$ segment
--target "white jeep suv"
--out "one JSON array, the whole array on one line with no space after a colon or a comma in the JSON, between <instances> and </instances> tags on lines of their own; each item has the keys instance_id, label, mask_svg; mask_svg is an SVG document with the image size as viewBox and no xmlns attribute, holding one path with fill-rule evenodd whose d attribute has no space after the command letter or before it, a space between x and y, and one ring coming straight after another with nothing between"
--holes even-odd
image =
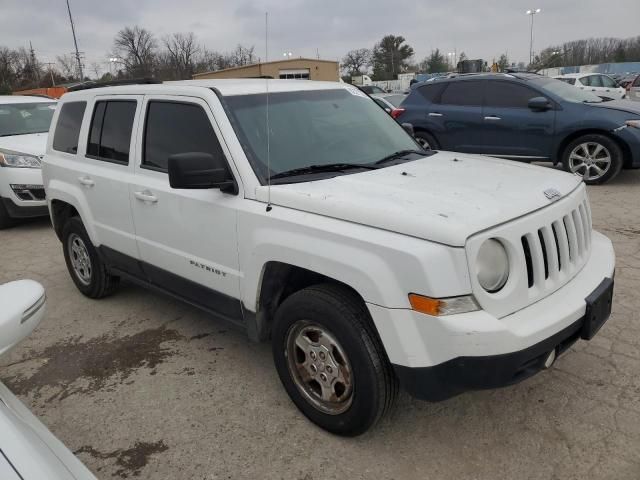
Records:
<instances>
[{"instance_id":1,"label":"white jeep suv","mask_svg":"<svg viewBox=\"0 0 640 480\"><path fill-rule=\"evenodd\" d=\"M51 215L71 277L81 292L94 299L113 293L120 278L143 284L197 306L216 316L243 326L253 340L271 340L275 365L287 393L306 416L329 431L350 436L366 431L391 407L399 385L420 399L441 400L470 389L492 388L515 383L551 365L555 357L579 338L590 339L610 315L615 257L610 240L593 230L585 185L572 174L497 159L446 152L423 152L407 131L357 88L339 83L248 79L189 81L101 88L65 94L56 111L42 171Z\"/></svg>"},{"instance_id":2,"label":"white jeep suv","mask_svg":"<svg viewBox=\"0 0 640 480\"><path fill-rule=\"evenodd\" d=\"M21 96L0 96L0 229L7 228L15 223L15 219L48 215L48 211L42 181L40 163L45 151L48 132L55 107L55 101L41 97Z\"/></svg>"}]
</instances>

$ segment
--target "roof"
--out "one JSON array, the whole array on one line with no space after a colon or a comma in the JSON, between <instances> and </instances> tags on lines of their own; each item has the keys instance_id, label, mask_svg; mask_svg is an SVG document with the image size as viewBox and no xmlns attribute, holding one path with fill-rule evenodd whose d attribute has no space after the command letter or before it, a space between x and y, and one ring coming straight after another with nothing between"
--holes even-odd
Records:
<instances>
[{"instance_id":1,"label":"roof","mask_svg":"<svg viewBox=\"0 0 640 480\"><path fill-rule=\"evenodd\" d=\"M232 71L236 71L258 66L266 65L281 64L292 62L306 61L311 62L332 63L336 64L339 62L332 60L314 59L302 57L297 58L288 58L280 60L276 60L267 62L261 62L223 69L197 73L193 75L194 78L197 77L214 73L227 72Z\"/></svg>"},{"instance_id":2,"label":"roof","mask_svg":"<svg viewBox=\"0 0 640 480\"><path fill-rule=\"evenodd\" d=\"M268 79L205 79L201 80L191 80L171 81L160 84L141 84L94 88L66 93L62 100L70 100L93 95L140 94L187 94L203 88L210 90L215 88L224 96L228 96L265 93L267 89L271 93L294 91L302 91L356 88L349 85L338 82L301 80Z\"/></svg>"},{"instance_id":3,"label":"roof","mask_svg":"<svg viewBox=\"0 0 640 480\"><path fill-rule=\"evenodd\" d=\"M55 99L40 97L42 96L20 95L0 95L0 104L7 104L30 103L40 103L38 102L47 103L56 102Z\"/></svg>"}]
</instances>

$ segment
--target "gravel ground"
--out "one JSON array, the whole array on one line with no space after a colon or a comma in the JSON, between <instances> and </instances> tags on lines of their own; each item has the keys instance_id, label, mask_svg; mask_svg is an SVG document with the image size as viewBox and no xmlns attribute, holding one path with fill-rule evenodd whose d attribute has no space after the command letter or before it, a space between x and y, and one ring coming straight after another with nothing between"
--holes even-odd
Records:
<instances>
[{"instance_id":1,"label":"gravel ground","mask_svg":"<svg viewBox=\"0 0 640 480\"><path fill-rule=\"evenodd\" d=\"M622 173L611 185L589 188L595 227L613 239L617 254L616 294L612 317L592 342L579 342L556 362L555 367L518 385L504 389L469 393L438 404L423 403L402 394L392 415L371 432L351 440L328 435L307 421L290 402L273 369L269 345L250 343L245 335L187 305L126 283L115 296L95 302L77 292L65 268L60 244L46 220L34 221L0 233L0 282L30 277L43 283L48 291L47 319L27 340L0 361L0 377L99 478L200 479L456 479L640 479L640 326L637 313L640 303L640 171Z\"/></svg>"}]
</instances>

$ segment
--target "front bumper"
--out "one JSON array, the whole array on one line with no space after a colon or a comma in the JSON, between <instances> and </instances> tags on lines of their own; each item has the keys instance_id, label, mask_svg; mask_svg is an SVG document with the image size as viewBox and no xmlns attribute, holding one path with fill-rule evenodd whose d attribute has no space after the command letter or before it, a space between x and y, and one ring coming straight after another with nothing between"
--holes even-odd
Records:
<instances>
[{"instance_id":1,"label":"front bumper","mask_svg":"<svg viewBox=\"0 0 640 480\"><path fill-rule=\"evenodd\" d=\"M549 296L519 311L498 319L485 311L480 311L444 317L433 317L405 309L388 309L368 303L369 310L402 385L409 392L421 398L432 400L440 400L469 389L492 388L517 382L538 371L542 360L556 347L562 351L579 337L587 308L586 298L599 287L604 278L613 278L615 257L610 239L593 231L591 256L580 272L567 284Z\"/></svg>"},{"instance_id":2,"label":"front bumper","mask_svg":"<svg viewBox=\"0 0 640 480\"><path fill-rule=\"evenodd\" d=\"M29 218L45 216L49 215L48 207L45 200L44 205L43 202L22 202L19 204L15 203L12 199L0 197L0 201L1 201L8 214L12 218Z\"/></svg>"},{"instance_id":3,"label":"front bumper","mask_svg":"<svg viewBox=\"0 0 640 480\"><path fill-rule=\"evenodd\" d=\"M16 218L27 218L48 215L48 208L44 193L41 169L0 167L0 198L10 216Z\"/></svg>"},{"instance_id":4,"label":"front bumper","mask_svg":"<svg viewBox=\"0 0 640 480\"><path fill-rule=\"evenodd\" d=\"M529 378L545 368L545 363L550 354L561 355L579 338L590 339L588 328L589 319L585 316L552 336L532 346L520 351L499 355L475 357L459 357L432 367L414 368L394 365L394 370L401 384L408 393L417 398L429 401L439 401L449 398L465 391L498 388L514 384ZM600 284L607 286L609 281L613 287L613 280L607 278ZM607 313L604 321L609 318Z\"/></svg>"},{"instance_id":5,"label":"front bumper","mask_svg":"<svg viewBox=\"0 0 640 480\"><path fill-rule=\"evenodd\" d=\"M635 169L640 167L640 130L631 126L617 132L617 136L627 144L629 148L629 157L625 159L625 167Z\"/></svg>"}]
</instances>

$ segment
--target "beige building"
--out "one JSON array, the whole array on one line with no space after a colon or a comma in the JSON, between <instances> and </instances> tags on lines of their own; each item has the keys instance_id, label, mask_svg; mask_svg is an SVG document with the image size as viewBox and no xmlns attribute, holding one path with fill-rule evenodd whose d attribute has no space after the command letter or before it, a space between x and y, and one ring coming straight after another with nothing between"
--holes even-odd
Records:
<instances>
[{"instance_id":1,"label":"beige building","mask_svg":"<svg viewBox=\"0 0 640 480\"><path fill-rule=\"evenodd\" d=\"M194 79L248 78L269 77L276 79L305 79L327 81L339 81L339 66L337 61L302 58L297 59L286 59L243 66L208 72L200 73L193 75Z\"/></svg>"}]
</instances>

